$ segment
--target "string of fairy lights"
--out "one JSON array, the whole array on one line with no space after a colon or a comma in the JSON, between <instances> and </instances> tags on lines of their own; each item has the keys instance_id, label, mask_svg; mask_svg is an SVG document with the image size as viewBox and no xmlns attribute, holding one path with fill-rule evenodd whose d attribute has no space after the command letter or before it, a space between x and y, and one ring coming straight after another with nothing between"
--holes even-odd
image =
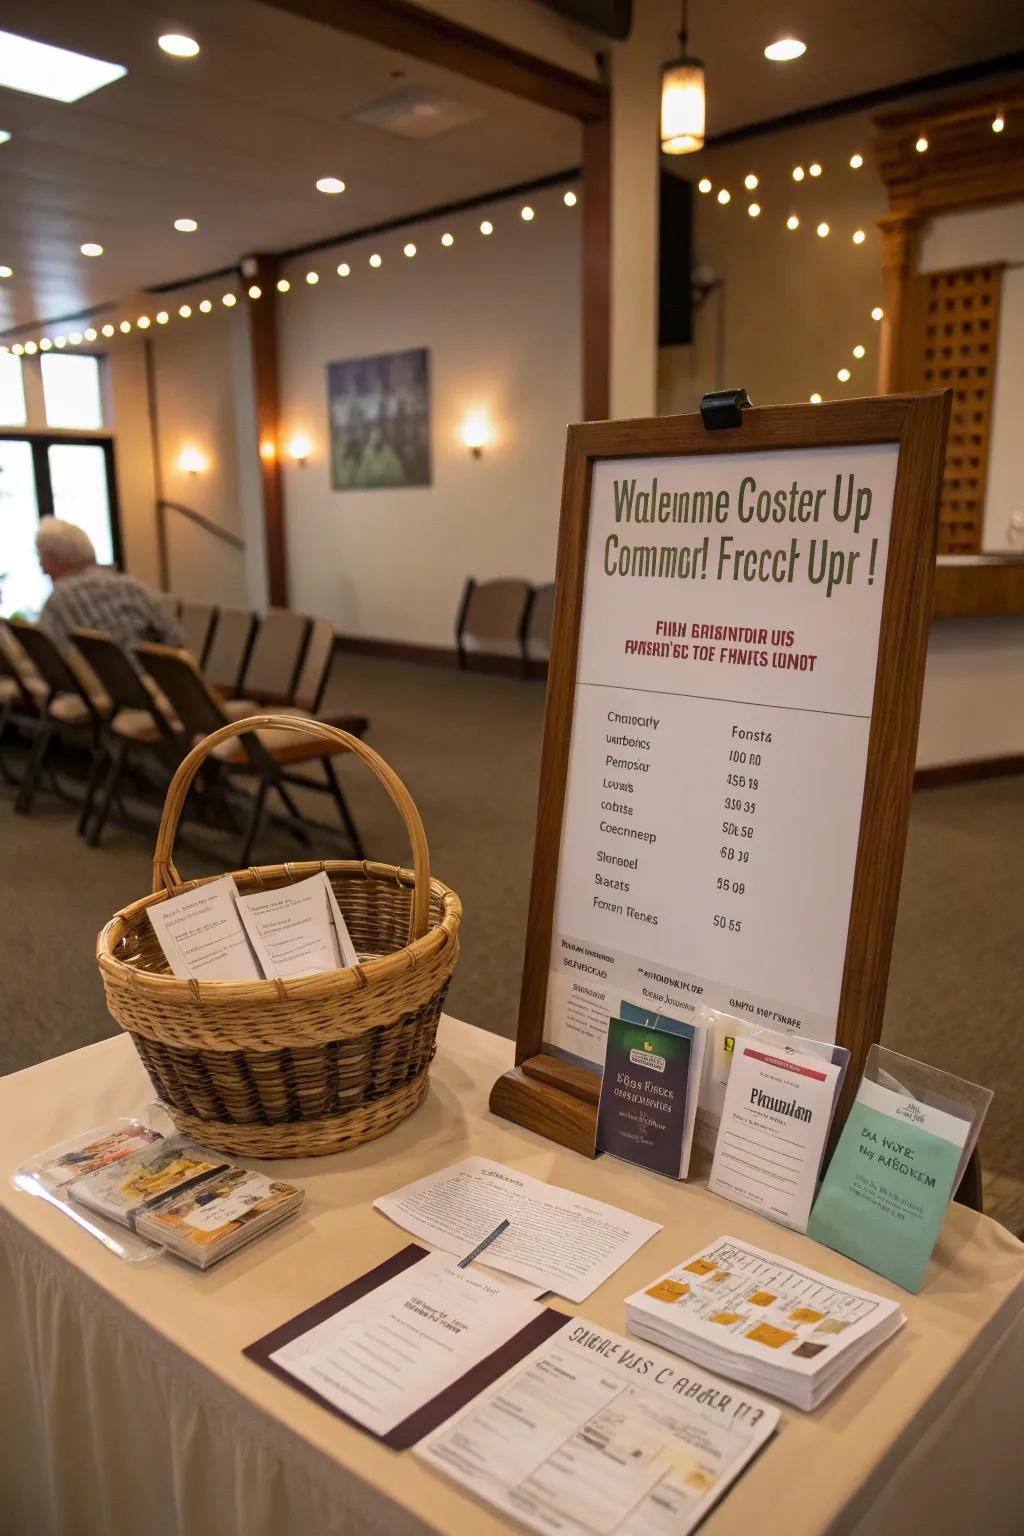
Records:
<instances>
[{"instance_id":1,"label":"string of fairy lights","mask_svg":"<svg viewBox=\"0 0 1024 1536\"><path fill-rule=\"evenodd\" d=\"M29 357L50 352L99 344L140 333L144 335L154 328L211 314L219 305L228 310L235 309L243 298L256 305L265 295L259 283L243 284L241 293L231 286L217 297L209 295L173 306L139 314L134 318L109 319L102 324L63 329L74 322L63 322L27 339L0 343L0 352ZM379 270L396 253L404 260L414 259L427 246L406 238L397 253L383 241L365 257L365 265L372 271ZM311 266L302 276L294 279L283 275L276 282L276 292L281 295L319 285L324 274L318 266ZM458 239L463 239L468 231L456 224L430 240L445 250L453 249ZM475 233L486 240L496 235L500 224L500 215L495 211L494 216L480 219ZM333 270L339 280L352 279L361 263L353 259L340 261ZM537 209L525 201L518 209L518 220L531 225L537 217ZM561 205L567 209L575 209L579 200L576 191L569 187L561 194ZM0 277L14 276L11 267L1 267ZM103 255L103 248L98 246L84 254Z\"/></svg>"}]
</instances>

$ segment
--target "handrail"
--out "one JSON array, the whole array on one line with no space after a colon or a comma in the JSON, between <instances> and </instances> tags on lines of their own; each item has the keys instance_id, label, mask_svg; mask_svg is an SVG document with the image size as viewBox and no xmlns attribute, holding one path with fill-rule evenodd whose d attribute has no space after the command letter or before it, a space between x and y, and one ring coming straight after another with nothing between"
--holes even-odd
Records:
<instances>
[{"instance_id":1,"label":"handrail","mask_svg":"<svg viewBox=\"0 0 1024 1536\"><path fill-rule=\"evenodd\" d=\"M239 536L227 530L191 507L170 500L160 499L157 503L161 510L173 510L211 533L234 548L244 551L246 542Z\"/></svg>"}]
</instances>

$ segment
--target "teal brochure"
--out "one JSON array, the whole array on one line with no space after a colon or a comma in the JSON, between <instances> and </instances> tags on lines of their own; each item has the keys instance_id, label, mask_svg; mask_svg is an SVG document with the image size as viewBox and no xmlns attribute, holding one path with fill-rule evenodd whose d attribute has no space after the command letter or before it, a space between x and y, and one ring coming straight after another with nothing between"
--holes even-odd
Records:
<instances>
[{"instance_id":1,"label":"teal brochure","mask_svg":"<svg viewBox=\"0 0 1024 1536\"><path fill-rule=\"evenodd\" d=\"M905 1095L864 1080L859 1091L818 1194L807 1229L808 1235L912 1291L919 1291L950 1200L970 1122L914 1101Z\"/></svg>"}]
</instances>

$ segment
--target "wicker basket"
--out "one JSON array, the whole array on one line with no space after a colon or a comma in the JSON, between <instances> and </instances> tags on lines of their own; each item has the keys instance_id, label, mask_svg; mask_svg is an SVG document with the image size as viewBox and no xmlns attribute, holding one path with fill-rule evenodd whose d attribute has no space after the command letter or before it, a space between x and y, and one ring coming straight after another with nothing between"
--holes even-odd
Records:
<instances>
[{"instance_id":1,"label":"wicker basket","mask_svg":"<svg viewBox=\"0 0 1024 1536\"><path fill-rule=\"evenodd\" d=\"M266 1158L323 1155L355 1146L388 1132L417 1107L425 1095L439 1016L459 951L461 904L455 893L430 875L428 848L420 816L405 786L377 753L359 740L330 725L283 716L259 716L226 725L201 741L179 765L168 790L154 854L154 893L117 913L97 937L97 958L111 1015L131 1037L155 1087L179 1130L217 1149ZM174 979L146 914L149 906L207 881L182 882L172 860L174 838L188 789L206 756L223 741L268 726L342 743L375 773L401 814L412 845L413 871L367 861L318 861L259 867L233 873L240 893L278 887L324 870L331 882L362 962L354 967L303 978L237 982Z\"/></svg>"}]
</instances>

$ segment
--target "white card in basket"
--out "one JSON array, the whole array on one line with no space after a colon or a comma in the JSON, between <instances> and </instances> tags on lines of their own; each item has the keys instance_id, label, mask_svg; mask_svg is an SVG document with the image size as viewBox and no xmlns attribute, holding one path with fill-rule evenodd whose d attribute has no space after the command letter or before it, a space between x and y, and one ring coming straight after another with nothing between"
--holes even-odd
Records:
<instances>
[{"instance_id":1,"label":"white card in basket","mask_svg":"<svg viewBox=\"0 0 1024 1536\"><path fill-rule=\"evenodd\" d=\"M244 981L262 979L262 973L253 954L236 906L236 890L233 879L228 875L148 907L147 913L174 977L206 980Z\"/></svg>"}]
</instances>

